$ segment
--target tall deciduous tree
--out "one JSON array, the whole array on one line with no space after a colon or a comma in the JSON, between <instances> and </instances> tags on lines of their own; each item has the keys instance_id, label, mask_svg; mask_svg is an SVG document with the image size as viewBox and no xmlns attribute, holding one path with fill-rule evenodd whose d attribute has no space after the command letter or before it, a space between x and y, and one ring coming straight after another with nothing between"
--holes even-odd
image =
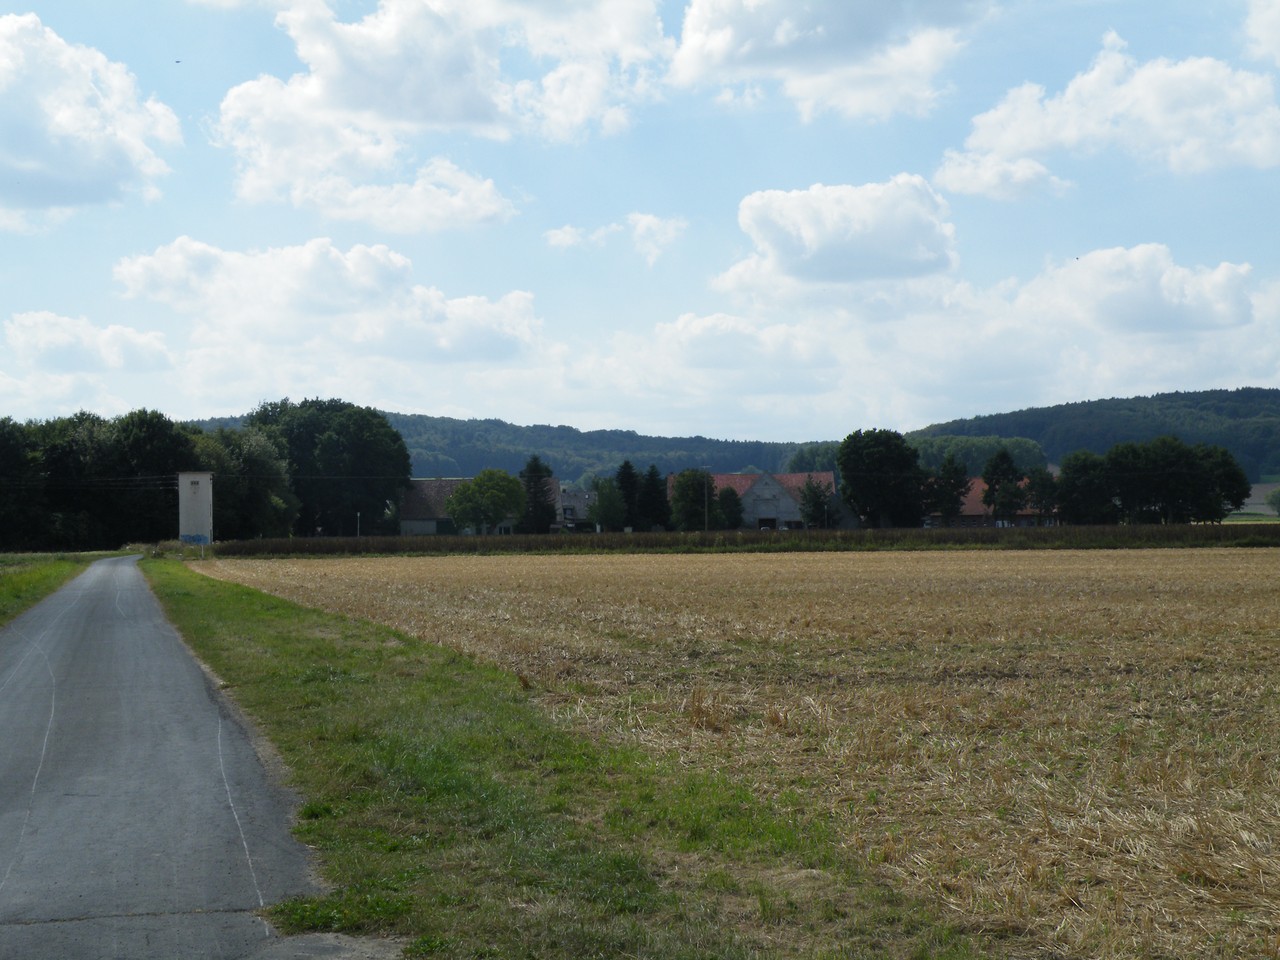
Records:
<instances>
[{"instance_id":1,"label":"tall deciduous tree","mask_svg":"<svg viewBox=\"0 0 1280 960\"><path fill-rule=\"evenodd\" d=\"M983 502L992 512L998 522L1012 523L1018 512L1025 507L1027 495L1022 483L1024 477L1010 453L1002 448L986 462L982 475L986 488L982 497Z\"/></svg>"},{"instance_id":2,"label":"tall deciduous tree","mask_svg":"<svg viewBox=\"0 0 1280 960\"><path fill-rule=\"evenodd\" d=\"M507 520L522 517L525 506L525 492L520 480L501 470L488 469L480 472L475 478L459 485L446 502L446 511L459 529L470 527L478 533L485 533Z\"/></svg>"},{"instance_id":3,"label":"tall deciduous tree","mask_svg":"<svg viewBox=\"0 0 1280 960\"><path fill-rule=\"evenodd\" d=\"M194 438L201 469L214 472L213 527L216 539L250 539L260 537L284 537L290 534L298 514L299 502L291 489L287 456L283 439L256 427L247 427L241 430L220 429Z\"/></svg>"},{"instance_id":4,"label":"tall deciduous tree","mask_svg":"<svg viewBox=\"0 0 1280 960\"><path fill-rule=\"evenodd\" d=\"M671 496L672 519L677 529L687 531L719 529L722 525L713 477L708 471L697 469L687 469L676 475Z\"/></svg>"},{"instance_id":5,"label":"tall deciduous tree","mask_svg":"<svg viewBox=\"0 0 1280 960\"><path fill-rule=\"evenodd\" d=\"M249 416L249 424L280 433L288 449L289 470L300 505L294 532L303 535L351 535L359 526L362 532L391 532L395 526L395 511L402 493L409 485L410 459L403 440L381 412L339 400L308 399L296 404L287 399L262 405Z\"/></svg>"},{"instance_id":6,"label":"tall deciduous tree","mask_svg":"<svg viewBox=\"0 0 1280 960\"><path fill-rule=\"evenodd\" d=\"M906 527L919 526L923 516L923 472L919 465L917 453L899 433L891 430L874 429L866 431L855 431L843 440L837 455L841 477L841 492L845 502L865 525L873 527Z\"/></svg>"},{"instance_id":7,"label":"tall deciduous tree","mask_svg":"<svg viewBox=\"0 0 1280 960\"><path fill-rule=\"evenodd\" d=\"M1223 447L1211 445L1197 445L1194 449L1194 454L1201 472L1202 479L1192 505L1192 519L1202 522L1220 522L1230 513L1240 509L1252 494L1252 487L1243 469L1230 452Z\"/></svg>"},{"instance_id":8,"label":"tall deciduous tree","mask_svg":"<svg viewBox=\"0 0 1280 960\"><path fill-rule=\"evenodd\" d=\"M118 513L114 538L121 543L132 540L151 542L177 537L178 495L174 480L178 472L195 469L198 465L193 436L158 411L139 409L114 419L108 426L107 444L111 454L108 468L114 477L122 481L114 493L114 508Z\"/></svg>"},{"instance_id":9,"label":"tall deciduous tree","mask_svg":"<svg viewBox=\"0 0 1280 960\"><path fill-rule=\"evenodd\" d=\"M38 473L38 450L27 427L8 418L0 418L0 550L32 549L41 545L43 519L47 514L44 503L43 484Z\"/></svg>"},{"instance_id":10,"label":"tall deciduous tree","mask_svg":"<svg viewBox=\"0 0 1280 960\"><path fill-rule=\"evenodd\" d=\"M1148 461L1142 445L1136 442L1125 441L1114 445L1105 453L1106 471L1120 520L1125 523L1151 522L1154 518L1151 508L1151 492L1149 488Z\"/></svg>"},{"instance_id":11,"label":"tall deciduous tree","mask_svg":"<svg viewBox=\"0 0 1280 960\"><path fill-rule=\"evenodd\" d=\"M1118 519L1118 512L1107 461L1104 456L1087 450L1080 450L1068 455L1062 460L1058 480L1058 509L1060 521L1073 525L1114 524Z\"/></svg>"},{"instance_id":12,"label":"tall deciduous tree","mask_svg":"<svg viewBox=\"0 0 1280 960\"><path fill-rule=\"evenodd\" d=\"M621 531L626 525L626 506L615 479L611 477L596 477L591 482L591 488L596 497L588 510L588 519L602 531Z\"/></svg>"},{"instance_id":13,"label":"tall deciduous tree","mask_svg":"<svg viewBox=\"0 0 1280 960\"><path fill-rule=\"evenodd\" d=\"M1027 472L1025 489L1027 506L1035 512L1040 520L1052 518L1056 512L1058 504L1058 486L1057 479L1047 467L1035 467Z\"/></svg>"},{"instance_id":14,"label":"tall deciduous tree","mask_svg":"<svg viewBox=\"0 0 1280 960\"><path fill-rule=\"evenodd\" d=\"M719 529L735 530L743 526L744 514L744 507L741 497L734 488L726 486L720 489L716 494Z\"/></svg>"},{"instance_id":15,"label":"tall deciduous tree","mask_svg":"<svg viewBox=\"0 0 1280 960\"><path fill-rule=\"evenodd\" d=\"M810 473L800 489L800 509L801 519L807 528L827 528L838 524L841 516L838 504L834 500L834 490L832 484L819 481Z\"/></svg>"},{"instance_id":16,"label":"tall deciduous tree","mask_svg":"<svg viewBox=\"0 0 1280 960\"><path fill-rule=\"evenodd\" d=\"M968 476L967 465L948 451L937 470L928 474L924 486L925 513L938 514L943 526L952 526L962 511L964 500L968 495L972 486L972 479Z\"/></svg>"}]
</instances>

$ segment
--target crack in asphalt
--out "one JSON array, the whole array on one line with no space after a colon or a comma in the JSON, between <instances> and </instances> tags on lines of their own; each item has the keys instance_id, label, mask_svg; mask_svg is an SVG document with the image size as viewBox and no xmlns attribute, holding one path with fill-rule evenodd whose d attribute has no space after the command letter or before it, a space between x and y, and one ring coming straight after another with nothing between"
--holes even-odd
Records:
<instances>
[{"instance_id":1,"label":"crack in asphalt","mask_svg":"<svg viewBox=\"0 0 1280 960\"><path fill-rule=\"evenodd\" d=\"M61 918L15 919L0 921L0 929L8 927L28 927L108 920L209 916L217 915L226 916L257 916L257 910L235 909L221 909L162 911L143 911L119 913L96 913L73 917Z\"/></svg>"}]
</instances>

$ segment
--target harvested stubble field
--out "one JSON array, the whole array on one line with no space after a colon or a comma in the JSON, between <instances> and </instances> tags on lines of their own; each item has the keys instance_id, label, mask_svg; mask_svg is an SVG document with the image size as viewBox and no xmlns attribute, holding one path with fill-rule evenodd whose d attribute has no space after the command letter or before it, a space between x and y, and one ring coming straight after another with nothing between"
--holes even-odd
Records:
<instances>
[{"instance_id":1,"label":"harvested stubble field","mask_svg":"<svg viewBox=\"0 0 1280 960\"><path fill-rule=\"evenodd\" d=\"M1125 957L1280 956L1280 550L1198 550L716 555L505 556L310 560L216 560L199 569L322 609L372 619L505 667L531 686L547 710L590 735L636 741L691 765L726 772L764 797L797 790L829 818L838 837L895 886L945 905L961 928L995 933L1011 954Z\"/></svg>"}]
</instances>

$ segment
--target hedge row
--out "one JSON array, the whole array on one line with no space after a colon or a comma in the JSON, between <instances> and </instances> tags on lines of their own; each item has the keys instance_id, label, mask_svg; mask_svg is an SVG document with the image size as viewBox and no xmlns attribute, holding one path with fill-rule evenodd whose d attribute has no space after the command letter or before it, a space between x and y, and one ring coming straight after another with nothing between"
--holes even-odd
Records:
<instances>
[{"instance_id":1,"label":"hedge row","mask_svg":"<svg viewBox=\"0 0 1280 960\"><path fill-rule=\"evenodd\" d=\"M604 533L527 536L433 536L259 539L218 543L213 550L220 557L428 554L581 553L622 552L775 552L961 549L1109 549L1211 547L1280 547L1280 524L1233 524L1219 525L1087 526L1040 528L909 529L782 532Z\"/></svg>"}]
</instances>

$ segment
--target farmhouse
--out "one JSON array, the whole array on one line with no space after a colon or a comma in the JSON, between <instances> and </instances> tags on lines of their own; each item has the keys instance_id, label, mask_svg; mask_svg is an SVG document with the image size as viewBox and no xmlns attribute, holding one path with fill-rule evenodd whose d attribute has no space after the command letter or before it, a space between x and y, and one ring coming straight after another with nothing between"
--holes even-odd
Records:
<instances>
[{"instance_id":1,"label":"farmhouse","mask_svg":"<svg viewBox=\"0 0 1280 960\"><path fill-rule=\"evenodd\" d=\"M451 535L463 532L448 514L446 507L447 500L461 484L468 482L470 478L414 478L401 499L399 532L403 536ZM571 485L552 480L552 488L556 495L556 522L552 530L567 530L580 529L588 526L587 513L595 495ZM516 520L514 516L497 528L496 533L509 534L513 532Z\"/></svg>"},{"instance_id":2,"label":"farmhouse","mask_svg":"<svg viewBox=\"0 0 1280 960\"><path fill-rule=\"evenodd\" d=\"M595 500L595 494L578 486L559 481L556 485L558 491L557 508L557 518L553 530L595 529L588 519L588 513Z\"/></svg>"},{"instance_id":3,"label":"farmhouse","mask_svg":"<svg viewBox=\"0 0 1280 960\"><path fill-rule=\"evenodd\" d=\"M809 478L831 490L831 516L839 516L835 475L831 470L814 472L782 474L752 473L712 474L715 492L729 487L737 493L743 504L743 527L751 529L769 529L778 530L803 529L805 525L801 513L802 490ZM673 489L675 476L668 476L668 497Z\"/></svg>"},{"instance_id":4,"label":"farmhouse","mask_svg":"<svg viewBox=\"0 0 1280 960\"><path fill-rule=\"evenodd\" d=\"M411 479L409 487L402 496L400 508L400 534L404 536L451 534L458 532L454 523L447 513L445 503L459 485L466 482L468 478L435 478L431 479Z\"/></svg>"},{"instance_id":5,"label":"farmhouse","mask_svg":"<svg viewBox=\"0 0 1280 960\"><path fill-rule=\"evenodd\" d=\"M960 527L996 527L998 523L990 508L983 503L983 497L988 487L980 476L971 479L970 491L963 500L960 513L955 520L953 526ZM1052 523L1052 518L1042 516L1030 508L1024 508L1016 514L1012 525L1019 527L1043 526ZM934 514L928 519L927 526L942 526L941 515Z\"/></svg>"}]
</instances>

